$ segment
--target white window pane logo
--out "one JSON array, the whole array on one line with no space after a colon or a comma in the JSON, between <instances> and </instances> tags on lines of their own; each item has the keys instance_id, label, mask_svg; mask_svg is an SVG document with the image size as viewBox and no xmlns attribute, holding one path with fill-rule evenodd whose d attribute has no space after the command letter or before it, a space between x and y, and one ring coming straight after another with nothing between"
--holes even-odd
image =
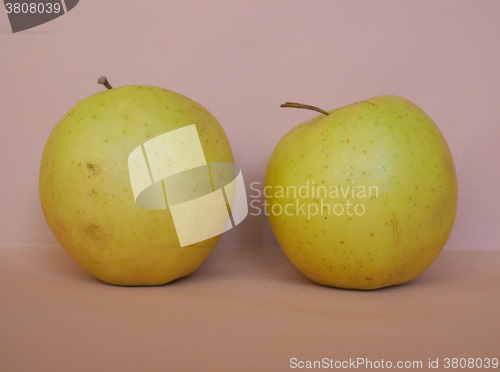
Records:
<instances>
[{"instance_id":1,"label":"white window pane logo","mask_svg":"<svg viewBox=\"0 0 500 372\"><path fill-rule=\"evenodd\" d=\"M150 209L170 209L181 247L199 242L221 234L242 222L248 213L247 199L242 172L233 162L213 162L207 164L195 124L162 134L133 149L128 158L129 173L135 202L140 207Z\"/></svg>"}]
</instances>

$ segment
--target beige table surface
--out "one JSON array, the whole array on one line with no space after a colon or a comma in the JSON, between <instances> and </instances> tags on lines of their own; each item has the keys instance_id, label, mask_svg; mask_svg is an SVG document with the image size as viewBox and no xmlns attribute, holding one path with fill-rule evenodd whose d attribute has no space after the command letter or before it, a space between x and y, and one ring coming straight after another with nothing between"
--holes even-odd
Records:
<instances>
[{"instance_id":1,"label":"beige table surface","mask_svg":"<svg viewBox=\"0 0 500 372\"><path fill-rule=\"evenodd\" d=\"M61 247L0 247L0 371L291 371L291 358L303 361L327 358L339 361L362 358L372 361L423 361L425 367L430 358L444 364L444 357L500 357L500 251L465 251L445 250L424 274L406 285L369 292L336 289L318 286L304 278L286 259L278 247L216 248L204 265L193 275L161 287L116 287L99 282L77 267Z\"/></svg>"}]
</instances>

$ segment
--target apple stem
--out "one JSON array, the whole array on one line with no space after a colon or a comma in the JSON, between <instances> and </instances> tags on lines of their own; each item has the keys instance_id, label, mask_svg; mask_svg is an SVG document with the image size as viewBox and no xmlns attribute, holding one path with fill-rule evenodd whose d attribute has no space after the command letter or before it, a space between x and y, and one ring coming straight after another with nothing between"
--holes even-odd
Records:
<instances>
[{"instance_id":1,"label":"apple stem","mask_svg":"<svg viewBox=\"0 0 500 372\"><path fill-rule=\"evenodd\" d=\"M304 109L313 110L321 113L325 115L329 115L329 112L317 107L303 104L299 103L290 102L286 102L286 103L280 105L280 107L288 107Z\"/></svg>"},{"instance_id":2,"label":"apple stem","mask_svg":"<svg viewBox=\"0 0 500 372\"><path fill-rule=\"evenodd\" d=\"M102 76L97 80L98 84L102 84L103 85L108 89L112 89L112 87L108 81L106 77L107 76Z\"/></svg>"}]
</instances>

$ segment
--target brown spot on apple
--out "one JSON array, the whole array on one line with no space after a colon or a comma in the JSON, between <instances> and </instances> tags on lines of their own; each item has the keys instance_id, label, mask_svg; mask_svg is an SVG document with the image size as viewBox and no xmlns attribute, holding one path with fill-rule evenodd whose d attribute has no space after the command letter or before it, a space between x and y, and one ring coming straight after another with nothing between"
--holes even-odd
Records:
<instances>
[{"instance_id":1,"label":"brown spot on apple","mask_svg":"<svg viewBox=\"0 0 500 372\"><path fill-rule=\"evenodd\" d=\"M102 174L102 170L101 169L98 165L90 163L86 163L86 168L88 169L89 173L88 178L90 178L92 176L99 176Z\"/></svg>"},{"instance_id":2,"label":"brown spot on apple","mask_svg":"<svg viewBox=\"0 0 500 372\"><path fill-rule=\"evenodd\" d=\"M86 235L95 240L101 240L100 234L101 236L101 231L100 226L92 223L88 223L84 225L84 231Z\"/></svg>"},{"instance_id":3,"label":"brown spot on apple","mask_svg":"<svg viewBox=\"0 0 500 372\"><path fill-rule=\"evenodd\" d=\"M112 232L107 229L95 223L85 223L83 226L84 233L89 238L98 246L104 247L108 245L113 237Z\"/></svg>"}]
</instances>

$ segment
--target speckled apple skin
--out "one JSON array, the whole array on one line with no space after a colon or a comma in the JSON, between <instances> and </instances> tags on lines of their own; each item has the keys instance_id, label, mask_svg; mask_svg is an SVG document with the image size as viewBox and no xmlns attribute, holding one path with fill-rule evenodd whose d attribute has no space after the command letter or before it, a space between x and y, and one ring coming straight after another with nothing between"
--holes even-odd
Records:
<instances>
[{"instance_id":1,"label":"speckled apple skin","mask_svg":"<svg viewBox=\"0 0 500 372\"><path fill-rule=\"evenodd\" d=\"M146 141L159 135L195 123L207 162L232 162L233 158L228 140L220 124L204 107L186 97L171 91L151 86L126 86L97 93L77 103L57 124L50 135L44 149L41 162L39 182L40 199L47 222L60 243L73 259L85 270L104 282L119 285L160 285L190 274L200 266L210 253L218 240L218 236L202 242L185 247L180 246L169 210L144 209L136 205L132 191L128 168L128 156L132 150Z\"/></svg>"},{"instance_id":2,"label":"speckled apple skin","mask_svg":"<svg viewBox=\"0 0 500 372\"><path fill-rule=\"evenodd\" d=\"M275 214L269 212L269 221L280 246L288 258L305 276L322 285L346 288L368 290L401 284L410 281L426 270L442 250L452 230L457 210L458 187L453 159L444 137L428 115L413 103L398 96L380 96L330 111L330 115L320 115L294 128L280 140L269 161L265 181L268 187L266 201L270 205L295 203L297 198L304 203L320 204L320 198L275 197L272 191L278 185L299 187L307 183L330 186L378 186L378 196L373 192L370 198L323 198L323 202L344 203L348 200L365 204L366 212L362 215L335 215L326 213L308 217L298 212L279 215L279 208L275 206Z\"/></svg>"}]
</instances>

